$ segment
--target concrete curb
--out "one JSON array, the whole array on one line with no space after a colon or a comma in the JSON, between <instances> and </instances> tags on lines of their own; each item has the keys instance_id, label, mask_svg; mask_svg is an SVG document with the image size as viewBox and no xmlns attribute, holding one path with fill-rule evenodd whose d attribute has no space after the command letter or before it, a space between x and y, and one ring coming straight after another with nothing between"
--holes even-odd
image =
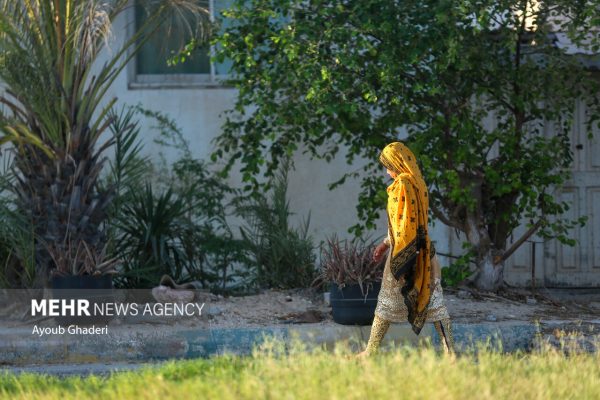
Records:
<instances>
[{"instance_id":1,"label":"concrete curb","mask_svg":"<svg viewBox=\"0 0 600 400\"><path fill-rule=\"evenodd\" d=\"M261 344L269 336L281 339L287 344L296 338L310 347L324 345L329 349L333 348L336 342L345 341L356 350L364 346L369 337L371 326L348 326L331 323L316 323L297 325L281 325L253 328L239 328L179 329L172 327L143 326L136 330L122 326L110 327L107 334L82 337L65 334L50 335L42 337L32 334L31 329L23 328L0 328L0 364L9 365L53 364L62 363L141 362L171 359L185 359L227 354L247 355L251 353L253 346ZM462 352L480 343L488 343L494 348L504 351L531 350L538 330L535 325L521 322L504 323L453 324L453 333L457 351ZM429 341L438 348L440 340L432 324L428 323L417 337L408 323L392 324L383 342L383 346L409 343L416 344Z\"/></svg>"}]
</instances>

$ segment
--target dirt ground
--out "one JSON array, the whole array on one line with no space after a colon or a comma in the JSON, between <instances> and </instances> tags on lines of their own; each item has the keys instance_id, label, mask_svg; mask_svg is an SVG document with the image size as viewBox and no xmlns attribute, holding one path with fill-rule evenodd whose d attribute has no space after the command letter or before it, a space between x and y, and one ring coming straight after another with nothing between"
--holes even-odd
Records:
<instances>
[{"instance_id":1,"label":"dirt ground","mask_svg":"<svg viewBox=\"0 0 600 400\"><path fill-rule=\"evenodd\" d=\"M600 291L560 290L539 289L534 293L529 290L512 288L496 294L479 292L467 287L444 289L444 300L453 321L459 323L471 323L513 321L532 322L541 321L544 333L552 333L553 326L570 327L577 331L600 332ZM202 329L219 328L254 327L283 324L318 323L329 324L333 323L331 308L325 301L323 293L313 288L305 289L275 290L264 290L258 294L236 297L232 296L226 297L206 292L197 291L195 302L203 305L201 315L197 317L182 316L169 318L136 316L116 317L108 323L113 326L122 325L150 324L163 327L175 325L182 328L198 328ZM7 318L7 313L0 311L0 318L2 327L31 325L32 320L28 318ZM43 325L52 325L56 322L51 319L35 321Z\"/></svg>"},{"instance_id":2,"label":"dirt ground","mask_svg":"<svg viewBox=\"0 0 600 400\"><path fill-rule=\"evenodd\" d=\"M569 296L554 294L542 288L534 293L528 290L511 288L498 294L484 293L466 287L458 289L444 289L444 300L454 322L464 323L507 321L520 321L533 322L537 320L548 321L569 321L575 324L580 320L594 321L600 325L600 293L588 293L577 295L575 289L567 292ZM209 325L215 327L260 326L284 323L323 322L332 322L331 307L325 303L323 294L313 289L294 289L292 290L266 290L256 295L224 298L220 296L209 295L206 303Z\"/></svg>"}]
</instances>

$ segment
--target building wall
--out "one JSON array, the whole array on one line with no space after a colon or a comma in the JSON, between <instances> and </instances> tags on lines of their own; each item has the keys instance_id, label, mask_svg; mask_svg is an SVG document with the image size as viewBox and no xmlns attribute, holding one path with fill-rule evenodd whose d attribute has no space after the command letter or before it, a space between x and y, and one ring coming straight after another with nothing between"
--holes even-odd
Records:
<instances>
[{"instance_id":1,"label":"building wall","mask_svg":"<svg viewBox=\"0 0 600 400\"><path fill-rule=\"evenodd\" d=\"M189 141L193 155L205 160L214 149L211 140L220 134L223 121L222 113L235 103L236 89L215 85L195 86L184 88L176 88L171 85L156 85L148 86L132 84L133 78L132 69L128 68L118 77L108 96L117 96L120 104L134 104L141 103L145 108L160 111L172 117L182 129L185 138ZM311 160L298 152L295 158L296 169L289 174L289 195L291 207L296 214L294 219L298 224L310 211L311 219L310 231L317 243L334 234L343 237L350 237L346 230L356 223L356 199L360 191L359 180L349 180L342 186L332 191L327 189L327 185L341 177L348 168L356 169L364 160L358 160L352 165L348 167L342 153L330 163L320 160ZM460 254L463 238L455 235L454 231L438 221L430 230L432 239L436 242L436 247L440 253ZM518 261L510 261L505 278L513 284L524 284L528 282L527 259L531 259L527 249L523 248L515 256ZM118 44L126 35L120 33L128 31L128 25L132 22L130 13L117 21L114 27L115 41L110 48L118 49ZM142 122L144 135L145 151L155 157L160 149L152 142L153 134L150 121ZM386 230L385 211L381 210L376 230L371 234L375 237L384 235ZM240 175L234 170L228 182L232 185L240 185ZM540 252L537 259L543 269L544 259L544 249L539 245L535 253ZM166 152L168 161L175 161L176 154ZM441 257L442 265L448 265L452 260L448 258ZM542 268L540 277L545 275ZM383 167L380 173L385 174Z\"/></svg>"},{"instance_id":2,"label":"building wall","mask_svg":"<svg viewBox=\"0 0 600 400\"><path fill-rule=\"evenodd\" d=\"M568 217L575 218L586 214L589 218L586 227L573 229L569 236L580 241L576 247L566 247L554 241L545 241L535 235L530 239L537 244L526 243L506 262L505 281L515 285L530 285L534 274L536 285L576 287L600 287L600 225L599 220L600 166L596 156L600 150L599 131L594 131L594 138L588 139L582 122L583 108L579 103L577 116L572 135L575 158L573 169L574 174L562 193L556 192L557 197L574 204ZM105 99L117 97L119 105L134 105L139 103L145 108L162 112L174 119L181 128L195 157L206 160L214 149L211 141L220 134L223 121L222 113L233 106L237 94L235 89L214 84L182 87L172 84L141 85L133 82L133 68L127 68L118 76ZM289 174L289 198L292 211L296 213L292 220L298 224L310 213L311 219L310 232L317 243L334 234L342 238L350 236L346 230L357 222L356 202L360 189L360 179L350 179L342 186L330 191L327 186L341 177L349 168L356 170L365 160L358 159L351 165L347 165L343 153L330 163L320 160L311 160L297 152L295 159L296 169ZM457 234L439 221L429 228L439 253L458 255L462 252L463 235ZM153 122L141 120L145 153L157 157L159 151L164 151L168 161L175 161L178 154L157 146L153 141L157 132L152 129ZM106 51L116 51L127 36L133 21L131 12L119 18L114 25L113 39ZM571 54L590 54L572 45L563 34L557 34L557 45ZM388 229L383 208L371 237L382 237ZM228 182L233 186L240 186L240 174L234 170ZM452 259L441 255L442 266L450 264ZM511 240L516 240L525 228L519 227ZM486 122L493 126L493 117ZM599 63L597 57L594 65L598 68ZM236 220L232 220L233 226L240 223ZM106 60L101 58L98 65Z\"/></svg>"},{"instance_id":3,"label":"building wall","mask_svg":"<svg viewBox=\"0 0 600 400\"><path fill-rule=\"evenodd\" d=\"M176 88L172 85L156 86L131 85L133 70L129 68L120 74L108 94L107 99L116 95L119 104L133 105L141 103L144 108L163 112L173 118L182 129L184 136L189 142L192 153L198 158L207 159L214 149L211 140L220 134L223 121L222 112L233 106L236 94L236 89L217 85ZM348 179L345 184L331 191L326 186L340 178L345 171L357 169L365 160L357 160L351 165L347 165L343 153L330 163L323 160L311 160L298 151L294 160L296 168L289 173L289 195L291 210L296 213L293 220L298 223L310 213L310 231L317 243L333 234L343 238L352 236L346 230L357 222L356 201L360 188L358 179ZM161 148L152 142L157 132L152 127L152 121L141 121L145 153L156 157ZM431 229L432 237L440 251L447 252L449 247L449 229L439 222ZM387 225L383 209L375 231L371 232L372 237L385 236ZM131 15L126 15L115 22L114 33L127 32L127 24L131 22ZM232 185L240 185L240 174L234 170L228 182ZM116 49L125 35L115 34L115 40L109 48ZM174 161L177 156L174 152L166 152L167 161ZM383 167L381 173L386 176Z\"/></svg>"}]
</instances>

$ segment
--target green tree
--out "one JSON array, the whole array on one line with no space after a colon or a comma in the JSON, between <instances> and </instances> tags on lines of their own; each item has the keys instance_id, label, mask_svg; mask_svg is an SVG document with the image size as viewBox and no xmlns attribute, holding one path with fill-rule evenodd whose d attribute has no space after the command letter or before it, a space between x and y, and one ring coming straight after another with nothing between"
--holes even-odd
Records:
<instances>
[{"instance_id":1,"label":"green tree","mask_svg":"<svg viewBox=\"0 0 600 400\"><path fill-rule=\"evenodd\" d=\"M104 254L106 239L103 225L114 190L99 187L99 176L105 162L104 151L113 144L113 140L100 141L113 120L109 113L117 98L107 98L107 91L128 62L163 22L179 15L194 37L204 40L208 32L207 11L192 0L158 0L141 2L149 14L144 23L116 47L107 48L113 22L130 4L130 0L0 0L0 77L6 88L0 99L4 107L0 116L0 128L4 133L17 132L43 147L36 147L26 142L15 148L16 192L21 210L35 226L36 246L36 261L42 280L53 266L49 258L72 260L71 265L81 264L79 248L88 248L96 255Z\"/></svg>"},{"instance_id":2,"label":"green tree","mask_svg":"<svg viewBox=\"0 0 600 400\"><path fill-rule=\"evenodd\" d=\"M249 188L259 186L258 174L272 175L282 156L292 153L303 143L309 155L331 160L342 146L348 148L347 163L360 156L368 160L357 209L360 222L350 229L357 234L374 227L374 221L385 206L385 184L377 158L385 144L398 139L403 129L408 135L407 142L418 156L430 189L430 206L434 217L467 235L469 253L478 267L475 282L480 289L497 290L502 284L503 261L533 232L572 244L566 233L572 225L585 222L560 218L569 205L558 202L551 192L566 181L572 158L569 133L572 126L575 100L582 99L592 111L586 121L588 128L598 121L599 94L598 83L581 58L570 55L555 45L555 31L563 31L582 46L589 28L600 23L596 6L585 1L463 0L386 1L318 0L308 2L297 0L237 0L225 15L233 21L218 39L219 57L233 60L231 83L240 91L234 108L229 112L213 158L227 157L226 172L238 161ZM507 240L515 228L525 221L531 229L509 249ZM544 121L552 121L553 135L544 134ZM333 187L358 173L343 174ZM483 121L491 116L497 122L491 127ZM597 52L597 39L587 45Z\"/></svg>"}]
</instances>

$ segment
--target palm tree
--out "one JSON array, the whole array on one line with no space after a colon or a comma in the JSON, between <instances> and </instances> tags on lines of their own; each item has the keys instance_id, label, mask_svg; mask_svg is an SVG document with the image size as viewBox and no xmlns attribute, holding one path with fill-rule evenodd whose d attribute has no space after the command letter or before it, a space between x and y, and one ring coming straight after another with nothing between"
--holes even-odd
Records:
<instances>
[{"instance_id":1,"label":"palm tree","mask_svg":"<svg viewBox=\"0 0 600 400\"><path fill-rule=\"evenodd\" d=\"M164 21L184 24L199 42L205 41L209 32L208 11L195 0L147 0L142 2L148 13L144 23L116 49L111 48L104 63L98 66L99 53L108 46L113 21L130 5L130 0L0 0L0 78L7 89L0 96L0 132L16 140L14 168L17 180L14 187L20 209L29 217L34 227L36 239L36 262L41 279L38 286L45 282L51 270L66 273L99 273L83 267L87 259L101 264L107 240L103 228L107 208L113 196L113 189L99 187L98 180L105 161L104 151L114 143L110 138L100 143L112 120L110 111L117 98L107 99L107 91L126 64ZM65 271L59 264L70 265L70 272Z\"/></svg>"}]
</instances>

